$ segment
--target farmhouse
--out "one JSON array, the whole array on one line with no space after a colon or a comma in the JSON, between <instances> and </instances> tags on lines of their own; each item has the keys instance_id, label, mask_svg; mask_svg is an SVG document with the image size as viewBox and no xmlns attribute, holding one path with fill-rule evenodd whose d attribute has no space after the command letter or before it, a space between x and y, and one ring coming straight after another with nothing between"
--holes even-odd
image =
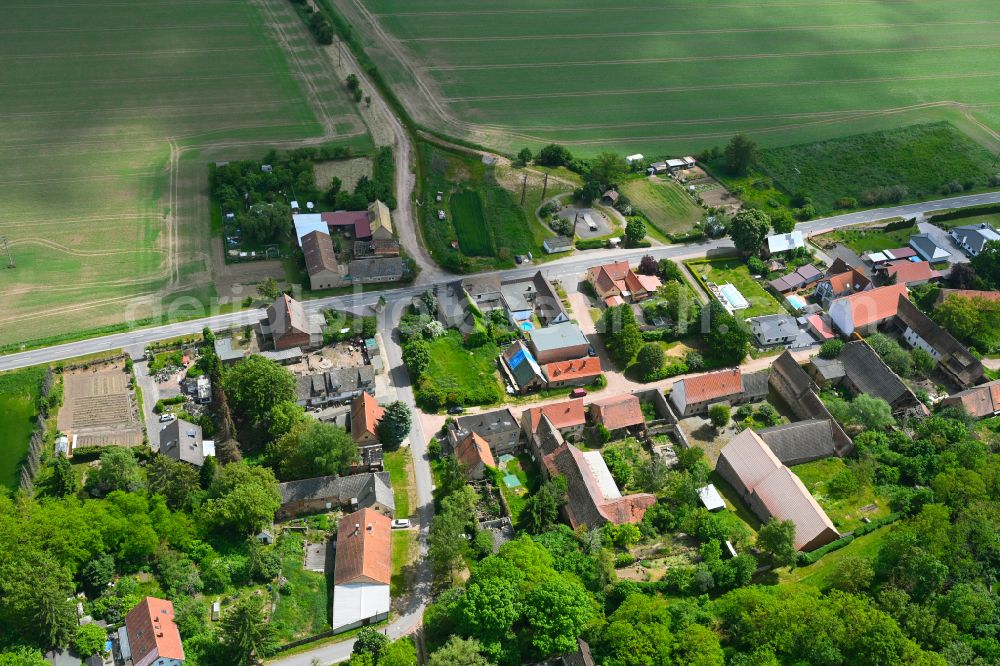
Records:
<instances>
[{"instance_id":1,"label":"farmhouse","mask_svg":"<svg viewBox=\"0 0 1000 666\"><path fill-rule=\"evenodd\" d=\"M471 432L459 442L455 449L455 456L465 469L467 477L471 480L482 480L487 468L493 468L497 466L488 443L476 433Z\"/></svg>"},{"instance_id":2,"label":"farmhouse","mask_svg":"<svg viewBox=\"0 0 1000 666\"><path fill-rule=\"evenodd\" d=\"M135 666L163 665L168 666L182 666L185 656L178 628L174 621L175 614L171 601L147 596L126 615L123 626L118 631L120 651L122 658Z\"/></svg>"},{"instance_id":3,"label":"farmhouse","mask_svg":"<svg viewBox=\"0 0 1000 666\"><path fill-rule=\"evenodd\" d=\"M1000 380L996 380L960 392L949 396L940 403L944 406L962 406L970 416L976 418L985 418L1000 413Z\"/></svg>"},{"instance_id":4,"label":"farmhouse","mask_svg":"<svg viewBox=\"0 0 1000 666\"><path fill-rule=\"evenodd\" d=\"M203 441L202 427L179 418L175 418L160 431L159 454L199 467L203 465L206 457L215 455L214 441Z\"/></svg>"},{"instance_id":5,"label":"farmhouse","mask_svg":"<svg viewBox=\"0 0 1000 666\"><path fill-rule=\"evenodd\" d=\"M659 279L654 276L640 276L633 272L627 261L619 262L592 267L587 271L587 280L593 287L598 297L610 304L609 300L617 297L627 302L639 302L657 291L660 285Z\"/></svg>"},{"instance_id":6,"label":"farmhouse","mask_svg":"<svg viewBox=\"0 0 1000 666\"><path fill-rule=\"evenodd\" d=\"M621 438L633 432L638 432L645 429L645 421L639 398L631 394L626 394L596 401L591 404L590 409L591 419L596 426L602 426L611 432L613 438Z\"/></svg>"},{"instance_id":7,"label":"farmhouse","mask_svg":"<svg viewBox=\"0 0 1000 666\"><path fill-rule=\"evenodd\" d=\"M308 513L321 512L343 507L352 511L369 508L388 516L392 516L395 509L394 496L388 471L344 476L325 476L280 483L281 506L276 515L277 520L282 520Z\"/></svg>"},{"instance_id":8,"label":"farmhouse","mask_svg":"<svg viewBox=\"0 0 1000 666\"><path fill-rule=\"evenodd\" d=\"M487 442L492 453L495 457L516 452L520 448L521 442L521 427L509 408L504 408L496 411L459 417L448 426L448 437L453 449L463 439L473 432Z\"/></svg>"},{"instance_id":9,"label":"farmhouse","mask_svg":"<svg viewBox=\"0 0 1000 666\"><path fill-rule=\"evenodd\" d=\"M921 257L925 260L932 263L950 260L951 255L949 251L937 243L931 235L923 233L924 234L915 234L910 237L909 244L912 249Z\"/></svg>"},{"instance_id":10,"label":"farmhouse","mask_svg":"<svg viewBox=\"0 0 1000 666\"><path fill-rule=\"evenodd\" d=\"M734 437L721 451L716 470L740 495L763 522L767 522L771 517L781 520L791 520L795 525L795 546L797 550L811 551L839 538L839 534L828 517L795 474L785 467L759 435L749 428Z\"/></svg>"},{"instance_id":11,"label":"farmhouse","mask_svg":"<svg viewBox=\"0 0 1000 666\"><path fill-rule=\"evenodd\" d=\"M790 233L782 234L776 234L767 236L767 240L768 250L771 255L803 248L805 245L802 231L796 230Z\"/></svg>"},{"instance_id":12,"label":"farmhouse","mask_svg":"<svg viewBox=\"0 0 1000 666\"><path fill-rule=\"evenodd\" d=\"M369 258L354 259L349 263L347 279L354 283L366 284L371 283L392 282L402 280L405 270L403 260L399 257L375 257Z\"/></svg>"},{"instance_id":13,"label":"farmhouse","mask_svg":"<svg viewBox=\"0 0 1000 666\"><path fill-rule=\"evenodd\" d=\"M951 236L962 250L967 254L971 256L977 256L983 249L987 242L1000 240L1000 235L991 225L984 223L969 225L954 228L951 232Z\"/></svg>"},{"instance_id":14,"label":"farmhouse","mask_svg":"<svg viewBox=\"0 0 1000 666\"><path fill-rule=\"evenodd\" d=\"M579 359L552 363L542 366L542 371L547 381L547 388L577 387L590 385L602 375L601 359L595 356Z\"/></svg>"},{"instance_id":15,"label":"farmhouse","mask_svg":"<svg viewBox=\"0 0 1000 666\"><path fill-rule=\"evenodd\" d=\"M903 339L912 347L918 347L927 352L938 361L940 367L958 386L969 387L983 380L984 376L984 368L981 362L963 345L949 333L921 311L906 298L900 297L896 322L902 333Z\"/></svg>"},{"instance_id":16,"label":"farmhouse","mask_svg":"<svg viewBox=\"0 0 1000 666\"><path fill-rule=\"evenodd\" d=\"M394 239L394 235L389 208L381 201L377 200L369 205L368 210L368 219L371 232L370 235L373 240L378 240L382 241Z\"/></svg>"},{"instance_id":17,"label":"farmhouse","mask_svg":"<svg viewBox=\"0 0 1000 666\"><path fill-rule=\"evenodd\" d=\"M301 238L301 246L312 290L329 289L341 286L344 282L339 269L333 244L329 234L322 231L311 231Z\"/></svg>"},{"instance_id":18,"label":"farmhouse","mask_svg":"<svg viewBox=\"0 0 1000 666\"><path fill-rule=\"evenodd\" d=\"M286 294L281 294L267 310L267 321L261 321L261 332L265 338L271 338L275 349L280 351L297 347L306 349L321 346L323 320L321 315L307 315L301 303L293 299Z\"/></svg>"},{"instance_id":19,"label":"farmhouse","mask_svg":"<svg viewBox=\"0 0 1000 666\"><path fill-rule=\"evenodd\" d=\"M898 308L898 301L900 296L908 298L908 292L905 284L895 284L857 293L831 301L829 308L829 314L833 324L843 335L848 336L855 332L865 335L875 332L879 324L895 316Z\"/></svg>"},{"instance_id":20,"label":"farmhouse","mask_svg":"<svg viewBox=\"0 0 1000 666\"><path fill-rule=\"evenodd\" d=\"M387 619L390 611L390 588L392 569L392 542L390 518L370 509L363 509L342 517L338 524L332 612L332 624L334 632L341 632Z\"/></svg>"},{"instance_id":21,"label":"farmhouse","mask_svg":"<svg viewBox=\"0 0 1000 666\"><path fill-rule=\"evenodd\" d=\"M745 374L738 368L734 368L683 379L675 383L670 395L670 402L682 418L707 412L710 405L720 403L734 405L763 399L767 392L767 373Z\"/></svg>"},{"instance_id":22,"label":"farmhouse","mask_svg":"<svg viewBox=\"0 0 1000 666\"><path fill-rule=\"evenodd\" d=\"M520 339L511 345L500 354L500 366L508 382L515 392L522 394L537 390L545 386L546 381L541 369L531 353Z\"/></svg>"},{"instance_id":23,"label":"farmhouse","mask_svg":"<svg viewBox=\"0 0 1000 666\"><path fill-rule=\"evenodd\" d=\"M876 272L885 276L886 281L891 281L895 284L902 284L908 286L917 286L932 281L938 281L942 277L940 272L931 268L930 263L926 261L916 262L902 260L888 263L879 267Z\"/></svg>"},{"instance_id":24,"label":"farmhouse","mask_svg":"<svg viewBox=\"0 0 1000 666\"><path fill-rule=\"evenodd\" d=\"M836 299L873 289L873 285L870 279L863 273L855 269L831 275L819 281L815 290L813 296L825 309L829 309L831 302Z\"/></svg>"},{"instance_id":25,"label":"farmhouse","mask_svg":"<svg viewBox=\"0 0 1000 666\"><path fill-rule=\"evenodd\" d=\"M366 392L362 392L352 401L350 424L350 431L353 439L359 446L377 444L379 440L377 429L378 424L384 416L385 410L378 404L373 396Z\"/></svg>"},{"instance_id":26,"label":"farmhouse","mask_svg":"<svg viewBox=\"0 0 1000 666\"><path fill-rule=\"evenodd\" d=\"M529 344L535 358L539 364L543 364L580 358L588 355L590 348L590 342L577 325L571 322L567 322L540 329L535 329L529 333Z\"/></svg>"},{"instance_id":27,"label":"farmhouse","mask_svg":"<svg viewBox=\"0 0 1000 666\"><path fill-rule=\"evenodd\" d=\"M501 291L501 282L499 277L494 275L486 276L470 276L461 280L461 287L472 300L473 304L482 312L486 313L504 306Z\"/></svg>"},{"instance_id":28,"label":"farmhouse","mask_svg":"<svg viewBox=\"0 0 1000 666\"><path fill-rule=\"evenodd\" d=\"M795 318L785 314L776 314L747 319L751 332L759 348L793 344L799 335L799 328Z\"/></svg>"},{"instance_id":29,"label":"farmhouse","mask_svg":"<svg viewBox=\"0 0 1000 666\"><path fill-rule=\"evenodd\" d=\"M554 287L540 270L534 276L503 281L499 288L500 296L503 306L507 309L509 322L515 325L530 319L534 314L544 326L569 322L569 317Z\"/></svg>"},{"instance_id":30,"label":"farmhouse","mask_svg":"<svg viewBox=\"0 0 1000 666\"><path fill-rule=\"evenodd\" d=\"M330 232L338 230L359 240L370 239L372 235L368 212L364 211L338 211L318 214L320 218Z\"/></svg>"}]
</instances>

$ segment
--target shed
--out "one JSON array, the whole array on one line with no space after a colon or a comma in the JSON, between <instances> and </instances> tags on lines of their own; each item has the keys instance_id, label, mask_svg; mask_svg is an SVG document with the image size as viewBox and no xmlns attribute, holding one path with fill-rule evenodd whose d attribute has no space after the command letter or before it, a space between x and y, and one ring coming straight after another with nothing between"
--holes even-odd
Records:
<instances>
[{"instance_id":1,"label":"shed","mask_svg":"<svg viewBox=\"0 0 1000 666\"><path fill-rule=\"evenodd\" d=\"M698 493L700 500L706 509L710 511L719 511L725 509L725 503L723 499L716 488L713 484L710 484L698 489Z\"/></svg>"}]
</instances>

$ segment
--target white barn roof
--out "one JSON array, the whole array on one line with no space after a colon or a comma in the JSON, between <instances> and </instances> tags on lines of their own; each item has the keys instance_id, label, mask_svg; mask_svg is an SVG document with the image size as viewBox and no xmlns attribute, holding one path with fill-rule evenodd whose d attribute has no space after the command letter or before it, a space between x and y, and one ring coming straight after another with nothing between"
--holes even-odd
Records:
<instances>
[{"instance_id":1,"label":"white barn roof","mask_svg":"<svg viewBox=\"0 0 1000 666\"><path fill-rule=\"evenodd\" d=\"M335 585L332 612L332 625L335 630L344 627L361 624L365 620L372 618L377 618L381 615L387 616L390 609L390 586L386 584L363 582L357 582L340 585Z\"/></svg>"},{"instance_id":2,"label":"white barn roof","mask_svg":"<svg viewBox=\"0 0 1000 666\"><path fill-rule=\"evenodd\" d=\"M797 230L787 234L776 234L767 237L768 248L771 253L781 252L804 247L804 241L802 232Z\"/></svg>"},{"instance_id":3,"label":"white barn roof","mask_svg":"<svg viewBox=\"0 0 1000 666\"><path fill-rule=\"evenodd\" d=\"M299 246L302 247L302 238L313 231L317 231L329 235L329 226L322 218L321 214L293 214L293 221Z\"/></svg>"}]
</instances>

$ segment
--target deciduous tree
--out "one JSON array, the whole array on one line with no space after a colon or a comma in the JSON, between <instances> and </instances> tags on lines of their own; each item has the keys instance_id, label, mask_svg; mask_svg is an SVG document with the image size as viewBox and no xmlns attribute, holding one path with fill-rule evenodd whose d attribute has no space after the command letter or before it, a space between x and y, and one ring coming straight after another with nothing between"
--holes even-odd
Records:
<instances>
[{"instance_id":1,"label":"deciduous tree","mask_svg":"<svg viewBox=\"0 0 1000 666\"><path fill-rule=\"evenodd\" d=\"M250 422L256 424L266 418L275 405L295 399L296 378L288 370L277 363L259 355L253 355L239 363L226 373L224 383L226 393L233 409Z\"/></svg>"},{"instance_id":2,"label":"deciduous tree","mask_svg":"<svg viewBox=\"0 0 1000 666\"><path fill-rule=\"evenodd\" d=\"M349 468L359 457L358 448L352 437L342 428L329 423L307 419L299 422L287 433L269 447L269 456L271 463L283 480L290 480L320 476L346 474Z\"/></svg>"},{"instance_id":3,"label":"deciduous tree","mask_svg":"<svg viewBox=\"0 0 1000 666\"><path fill-rule=\"evenodd\" d=\"M730 224L729 232L737 249L746 254L754 254L758 253L771 225L771 220L765 212L755 209L743 209L734 215Z\"/></svg>"},{"instance_id":4,"label":"deciduous tree","mask_svg":"<svg viewBox=\"0 0 1000 666\"><path fill-rule=\"evenodd\" d=\"M785 566L793 563L797 552L794 544L795 538L795 523L790 520L783 521L772 518L759 530L757 537L757 547L766 553L770 555L775 566Z\"/></svg>"}]
</instances>

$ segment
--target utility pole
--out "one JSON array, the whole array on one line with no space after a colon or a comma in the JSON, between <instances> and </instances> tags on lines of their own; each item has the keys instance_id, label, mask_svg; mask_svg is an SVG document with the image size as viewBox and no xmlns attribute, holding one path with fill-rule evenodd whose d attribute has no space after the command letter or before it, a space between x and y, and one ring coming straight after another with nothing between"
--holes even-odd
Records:
<instances>
[{"instance_id":1,"label":"utility pole","mask_svg":"<svg viewBox=\"0 0 1000 666\"><path fill-rule=\"evenodd\" d=\"M575 239L576 237L576 233L577 225L579 218L579 212L578 210L575 214L573 226L572 236L571 237Z\"/></svg>"},{"instance_id":2,"label":"utility pole","mask_svg":"<svg viewBox=\"0 0 1000 666\"><path fill-rule=\"evenodd\" d=\"M525 202L526 190L526 184L527 178L525 174L522 178L522 191L520 205L523 206Z\"/></svg>"},{"instance_id":3,"label":"utility pole","mask_svg":"<svg viewBox=\"0 0 1000 666\"><path fill-rule=\"evenodd\" d=\"M0 241L3 243L4 249L8 257L8 263L7 268L10 269L15 268L15 263L13 259L12 254L9 248L8 238L5 236L1 236Z\"/></svg>"},{"instance_id":4,"label":"utility pole","mask_svg":"<svg viewBox=\"0 0 1000 666\"><path fill-rule=\"evenodd\" d=\"M544 202L547 190L547 183L549 175L548 173L545 173L543 185L543 190L541 198L542 202Z\"/></svg>"}]
</instances>

